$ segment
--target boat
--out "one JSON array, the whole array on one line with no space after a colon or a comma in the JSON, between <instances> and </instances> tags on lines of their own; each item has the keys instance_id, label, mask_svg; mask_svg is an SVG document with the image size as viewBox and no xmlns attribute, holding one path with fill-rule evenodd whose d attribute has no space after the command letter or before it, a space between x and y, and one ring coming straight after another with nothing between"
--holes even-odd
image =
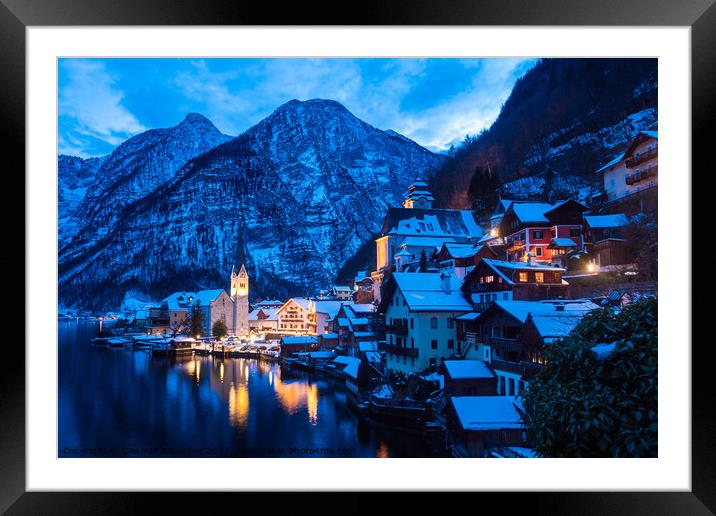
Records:
<instances>
[{"instance_id":1,"label":"boat","mask_svg":"<svg viewBox=\"0 0 716 516\"><path fill-rule=\"evenodd\" d=\"M108 339L107 344L111 347L123 347L127 341L126 339L113 337Z\"/></svg>"},{"instance_id":2,"label":"boat","mask_svg":"<svg viewBox=\"0 0 716 516\"><path fill-rule=\"evenodd\" d=\"M107 345L108 343L109 338L107 337L94 337L91 342L95 345Z\"/></svg>"}]
</instances>

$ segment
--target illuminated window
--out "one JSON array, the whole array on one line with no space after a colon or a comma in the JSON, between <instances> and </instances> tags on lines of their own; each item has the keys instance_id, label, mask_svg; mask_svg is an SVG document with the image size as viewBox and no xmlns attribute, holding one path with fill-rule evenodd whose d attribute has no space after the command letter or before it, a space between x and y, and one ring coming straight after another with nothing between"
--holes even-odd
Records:
<instances>
[{"instance_id":1,"label":"illuminated window","mask_svg":"<svg viewBox=\"0 0 716 516\"><path fill-rule=\"evenodd\" d=\"M492 275L490 275L485 277L485 282L488 283L493 283L494 281L494 276Z\"/></svg>"},{"instance_id":2,"label":"illuminated window","mask_svg":"<svg viewBox=\"0 0 716 516\"><path fill-rule=\"evenodd\" d=\"M528 273L526 272L519 272L518 278L520 282L527 282L528 280Z\"/></svg>"},{"instance_id":3,"label":"illuminated window","mask_svg":"<svg viewBox=\"0 0 716 516\"><path fill-rule=\"evenodd\" d=\"M542 272L536 272L535 275L535 279L537 283L543 283L544 281L544 273Z\"/></svg>"}]
</instances>

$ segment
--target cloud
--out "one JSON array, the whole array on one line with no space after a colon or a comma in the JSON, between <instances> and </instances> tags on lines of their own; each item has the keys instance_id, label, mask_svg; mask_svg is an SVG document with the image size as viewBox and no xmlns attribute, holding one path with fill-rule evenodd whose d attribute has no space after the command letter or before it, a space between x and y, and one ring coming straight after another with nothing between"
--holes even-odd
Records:
<instances>
[{"instance_id":1,"label":"cloud","mask_svg":"<svg viewBox=\"0 0 716 516\"><path fill-rule=\"evenodd\" d=\"M93 141L103 142L113 146L146 129L138 120L123 104L124 94L116 85L116 81L107 71L104 62L95 60L63 59L60 64L59 110L61 123L64 127L63 135L59 138L60 150L76 152Z\"/></svg>"}]
</instances>

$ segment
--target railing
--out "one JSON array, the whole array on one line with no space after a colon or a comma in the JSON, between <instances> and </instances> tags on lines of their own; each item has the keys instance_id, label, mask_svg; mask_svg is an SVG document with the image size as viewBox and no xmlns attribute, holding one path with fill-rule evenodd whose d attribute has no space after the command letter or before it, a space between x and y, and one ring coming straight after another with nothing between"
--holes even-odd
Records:
<instances>
[{"instance_id":1,"label":"railing","mask_svg":"<svg viewBox=\"0 0 716 516\"><path fill-rule=\"evenodd\" d=\"M408 325L385 325L385 332L393 334L400 336L408 336Z\"/></svg>"},{"instance_id":2,"label":"railing","mask_svg":"<svg viewBox=\"0 0 716 516\"><path fill-rule=\"evenodd\" d=\"M626 160L625 163L628 168L631 168L636 165L643 162L653 158L657 156L658 150L656 146L648 147L645 151L636 154Z\"/></svg>"},{"instance_id":3,"label":"railing","mask_svg":"<svg viewBox=\"0 0 716 516\"><path fill-rule=\"evenodd\" d=\"M401 355L413 357L418 357L419 352L419 348L414 348L402 347L390 344L384 343L379 343L379 350L394 354Z\"/></svg>"},{"instance_id":4,"label":"railing","mask_svg":"<svg viewBox=\"0 0 716 516\"><path fill-rule=\"evenodd\" d=\"M530 362L514 362L494 359L490 362L494 370L519 374L525 376L530 376L537 373L544 366Z\"/></svg>"},{"instance_id":5,"label":"railing","mask_svg":"<svg viewBox=\"0 0 716 516\"><path fill-rule=\"evenodd\" d=\"M643 180L656 175L658 171L658 165L653 165L637 171L631 174L625 176L625 180L626 184L631 185L635 183L639 182Z\"/></svg>"},{"instance_id":6,"label":"railing","mask_svg":"<svg viewBox=\"0 0 716 516\"><path fill-rule=\"evenodd\" d=\"M426 410L426 403L414 400L376 397L372 392L369 396L370 402L377 406L384 407L406 408Z\"/></svg>"}]
</instances>

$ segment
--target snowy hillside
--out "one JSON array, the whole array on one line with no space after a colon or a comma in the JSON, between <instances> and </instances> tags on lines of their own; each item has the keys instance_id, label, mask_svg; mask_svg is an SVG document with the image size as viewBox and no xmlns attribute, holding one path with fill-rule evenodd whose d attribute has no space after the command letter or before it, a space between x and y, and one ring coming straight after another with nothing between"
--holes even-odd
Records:
<instances>
[{"instance_id":1,"label":"snowy hillside","mask_svg":"<svg viewBox=\"0 0 716 516\"><path fill-rule=\"evenodd\" d=\"M141 134L119 147L102 167L103 178L92 198L97 203L73 242L60 252L60 296L66 304L110 308L120 304L129 289L156 297L174 289L225 285L232 263L245 260L252 276L252 295L273 297L310 291L329 285L342 264L379 229L387 207L399 205L405 188L418 173L432 173L444 160L409 140L392 136L359 120L338 102L322 100L288 102L241 136L213 148L172 173L168 152L157 153L157 144L132 145L113 160L123 147L135 139L155 141ZM110 181L113 165L129 178L123 181ZM107 203L117 206L106 214ZM132 167L124 166L131 158ZM180 139L171 145L180 146Z\"/></svg>"},{"instance_id":2,"label":"snowy hillside","mask_svg":"<svg viewBox=\"0 0 716 516\"><path fill-rule=\"evenodd\" d=\"M79 157L64 155L59 155L58 160L58 239L61 246L73 234L77 227L77 210L84 199L88 189L95 183L97 171L106 159L105 157L83 159Z\"/></svg>"}]
</instances>

